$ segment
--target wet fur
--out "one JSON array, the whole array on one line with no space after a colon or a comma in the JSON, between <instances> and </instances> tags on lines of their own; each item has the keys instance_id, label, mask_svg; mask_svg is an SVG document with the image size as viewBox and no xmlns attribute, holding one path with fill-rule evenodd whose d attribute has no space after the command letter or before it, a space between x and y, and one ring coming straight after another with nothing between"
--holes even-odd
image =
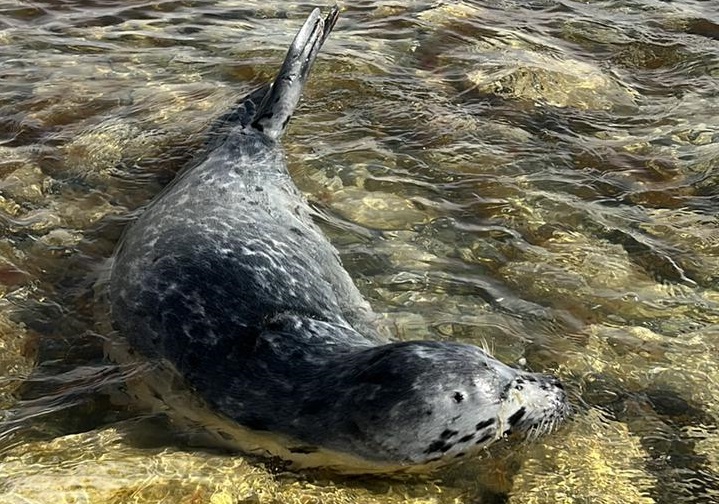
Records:
<instances>
[{"instance_id":1,"label":"wet fur","mask_svg":"<svg viewBox=\"0 0 719 504\"><path fill-rule=\"evenodd\" d=\"M110 282L113 321L132 346L146 356L168 362L212 410L254 431L280 434L298 442L307 451L326 449L363 461L362 467L374 464L402 467L449 461L476 451L511 431L541 432L559 422L566 413L566 398L559 382L551 376L527 373L508 367L473 345L423 341L388 343L374 329L372 311L341 264L337 252L312 220L307 203L289 176L282 150L277 142L293 112L315 56L336 21L336 9L323 21L315 9L301 29L275 82L249 95L236 110L226 114L216 125L205 160L180 174L127 231L114 256Z\"/></svg>"}]
</instances>

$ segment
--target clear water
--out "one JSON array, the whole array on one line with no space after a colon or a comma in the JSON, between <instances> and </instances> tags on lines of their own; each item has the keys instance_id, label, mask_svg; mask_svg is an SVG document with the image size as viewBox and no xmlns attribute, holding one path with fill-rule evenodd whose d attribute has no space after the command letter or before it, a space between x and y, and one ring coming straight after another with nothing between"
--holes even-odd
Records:
<instances>
[{"instance_id":1,"label":"clear water","mask_svg":"<svg viewBox=\"0 0 719 504\"><path fill-rule=\"evenodd\" d=\"M424 479L345 478L284 472L274 463L187 446L161 417L121 400L128 373L103 359L103 313L93 297L95 275L133 214L166 184L202 141L204 128L241 96L273 76L287 45L313 4L276 1L0 1L0 502L224 502L658 503L719 502L719 1L365 1L347 2L314 71L303 102L284 141L293 178L324 217L322 224L358 285L396 337L448 339L489 346L500 359L560 375L571 391L576 414L559 432L523 446L503 446L481 458Z\"/></svg>"}]
</instances>

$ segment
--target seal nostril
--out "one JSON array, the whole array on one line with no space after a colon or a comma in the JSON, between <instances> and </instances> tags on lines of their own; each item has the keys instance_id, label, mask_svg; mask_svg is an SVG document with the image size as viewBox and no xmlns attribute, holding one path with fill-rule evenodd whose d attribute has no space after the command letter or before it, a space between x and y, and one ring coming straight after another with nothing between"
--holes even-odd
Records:
<instances>
[{"instance_id":1,"label":"seal nostril","mask_svg":"<svg viewBox=\"0 0 719 504\"><path fill-rule=\"evenodd\" d=\"M458 391L454 393L453 398L456 403L461 403L464 399L464 395Z\"/></svg>"}]
</instances>

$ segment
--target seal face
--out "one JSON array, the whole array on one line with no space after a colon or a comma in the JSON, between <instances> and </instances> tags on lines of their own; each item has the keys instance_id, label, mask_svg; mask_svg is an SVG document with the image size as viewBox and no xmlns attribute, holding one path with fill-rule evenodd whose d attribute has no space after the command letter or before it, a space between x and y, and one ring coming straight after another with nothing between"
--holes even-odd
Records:
<instances>
[{"instance_id":1,"label":"seal face","mask_svg":"<svg viewBox=\"0 0 719 504\"><path fill-rule=\"evenodd\" d=\"M475 452L511 432L541 433L552 429L567 413L566 396L557 378L511 369L473 345L433 341L386 342L373 327L371 310L340 263L338 254L311 219L309 207L289 176L278 140L296 106L316 54L337 20L336 8L323 20L315 9L297 35L276 80L246 97L237 110L227 114L205 160L179 174L126 232L114 255L109 285L113 322L135 350L172 368L226 425L250 430L266 441L265 451L307 466L320 465L349 472L366 472L438 465ZM289 448L271 439L288 439Z\"/></svg>"}]
</instances>

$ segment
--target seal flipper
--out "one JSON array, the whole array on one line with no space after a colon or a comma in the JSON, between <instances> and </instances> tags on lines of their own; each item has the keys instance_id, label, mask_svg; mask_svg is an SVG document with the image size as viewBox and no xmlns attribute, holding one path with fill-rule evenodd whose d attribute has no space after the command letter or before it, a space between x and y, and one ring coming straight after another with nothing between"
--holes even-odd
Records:
<instances>
[{"instance_id":1,"label":"seal flipper","mask_svg":"<svg viewBox=\"0 0 719 504\"><path fill-rule=\"evenodd\" d=\"M298 33L289 49L283 64L269 91L264 97L257 110L251 126L274 139L278 139L284 131L299 101L305 83L318 52L334 26L338 17L339 9L335 5L325 19L321 19L319 9L313 10Z\"/></svg>"},{"instance_id":2,"label":"seal flipper","mask_svg":"<svg viewBox=\"0 0 719 504\"><path fill-rule=\"evenodd\" d=\"M271 88L271 84L267 83L249 94L237 101L235 108L225 113L212 122L208 130L205 145L206 150L210 151L222 144L225 140L229 131L238 125L244 127L248 126L254 121L259 107Z\"/></svg>"}]
</instances>

